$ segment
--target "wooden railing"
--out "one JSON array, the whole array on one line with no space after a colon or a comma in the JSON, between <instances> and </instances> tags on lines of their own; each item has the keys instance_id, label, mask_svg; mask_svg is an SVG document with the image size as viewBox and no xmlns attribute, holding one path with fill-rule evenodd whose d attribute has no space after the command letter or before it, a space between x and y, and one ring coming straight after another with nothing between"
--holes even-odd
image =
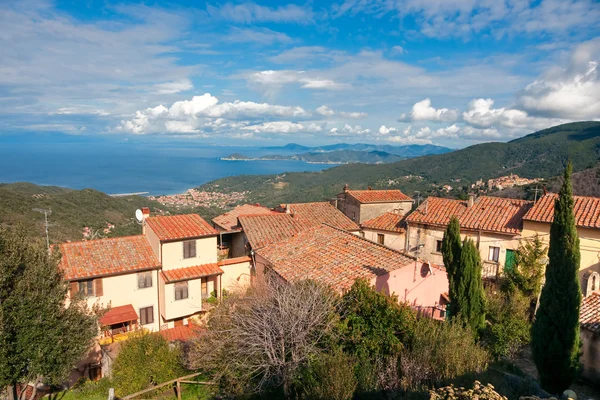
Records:
<instances>
[{"instance_id":1,"label":"wooden railing","mask_svg":"<svg viewBox=\"0 0 600 400\"><path fill-rule=\"evenodd\" d=\"M216 384L213 382L202 382L194 381L190 380L190 379L200 375L202 373L195 373L189 375L177 378L152 387L120 398L122 400L126 400L133 399L144 394L155 391L158 389L163 388L167 386L175 384L177 393L177 399L181 400L181 383L191 384L214 385Z\"/></svg>"}]
</instances>

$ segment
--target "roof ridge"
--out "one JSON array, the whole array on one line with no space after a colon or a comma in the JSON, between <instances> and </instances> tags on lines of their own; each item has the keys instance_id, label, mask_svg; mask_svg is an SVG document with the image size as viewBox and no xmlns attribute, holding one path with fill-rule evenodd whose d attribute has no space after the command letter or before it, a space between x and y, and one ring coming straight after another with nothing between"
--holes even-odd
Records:
<instances>
[{"instance_id":1,"label":"roof ridge","mask_svg":"<svg viewBox=\"0 0 600 400\"><path fill-rule=\"evenodd\" d=\"M94 242L103 241L118 240L130 238L136 238L141 237L146 238L146 235L142 234L137 234L139 235L131 235L112 237L93 239L85 239L73 241L64 242L58 243L59 246L71 244L82 243Z\"/></svg>"}]
</instances>

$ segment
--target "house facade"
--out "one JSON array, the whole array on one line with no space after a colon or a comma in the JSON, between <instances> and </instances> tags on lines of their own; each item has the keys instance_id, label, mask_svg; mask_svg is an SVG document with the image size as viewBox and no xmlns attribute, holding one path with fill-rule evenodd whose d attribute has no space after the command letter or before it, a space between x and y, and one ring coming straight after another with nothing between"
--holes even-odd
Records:
<instances>
[{"instance_id":1,"label":"house facade","mask_svg":"<svg viewBox=\"0 0 600 400\"><path fill-rule=\"evenodd\" d=\"M507 267L512 267L515 253L519 246L519 241L522 237L523 225L523 217L532 206L532 202L521 200L482 196L476 199L472 197L467 201L433 197L429 197L412 213L405 219L406 225L406 250L422 259L438 264L443 265L442 248L442 243L444 232L452 216L456 216L460 221L462 239L469 238L474 241L479 251L483 266L482 275L487 278L495 278Z\"/></svg>"},{"instance_id":2,"label":"house facade","mask_svg":"<svg viewBox=\"0 0 600 400\"><path fill-rule=\"evenodd\" d=\"M582 290L584 294L593 291L592 286L600 284L595 282L594 278L600 273L600 198L581 196L574 196L574 211L577 230L580 242L580 252L581 256L579 277ZM547 247L550 239L550 228L554 215L554 203L557 198L557 194L547 194L540 198L523 219L523 237L533 237L537 234Z\"/></svg>"},{"instance_id":3,"label":"house facade","mask_svg":"<svg viewBox=\"0 0 600 400\"><path fill-rule=\"evenodd\" d=\"M406 232L404 220L405 216L394 212L387 212L382 215L366 221L361 224L361 234L364 238L399 251L404 251L406 244Z\"/></svg>"},{"instance_id":4,"label":"house facade","mask_svg":"<svg viewBox=\"0 0 600 400\"><path fill-rule=\"evenodd\" d=\"M394 212L405 216L412 208L414 201L399 190L351 190L346 186L343 192L338 195L336 201L336 207L344 213L349 218L356 223L361 224L366 221L382 215L387 212Z\"/></svg>"}]
</instances>

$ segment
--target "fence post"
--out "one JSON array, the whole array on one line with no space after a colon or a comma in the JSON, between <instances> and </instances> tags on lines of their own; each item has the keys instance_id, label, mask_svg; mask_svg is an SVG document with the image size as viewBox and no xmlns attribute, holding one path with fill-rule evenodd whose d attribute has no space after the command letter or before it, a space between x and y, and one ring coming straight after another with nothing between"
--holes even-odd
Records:
<instances>
[{"instance_id":1,"label":"fence post","mask_svg":"<svg viewBox=\"0 0 600 400\"><path fill-rule=\"evenodd\" d=\"M177 381L177 399L180 400L182 399L181 390L181 384L179 378Z\"/></svg>"},{"instance_id":2,"label":"fence post","mask_svg":"<svg viewBox=\"0 0 600 400\"><path fill-rule=\"evenodd\" d=\"M115 392L114 388L109 388L108 399L109 400L115 400Z\"/></svg>"}]
</instances>

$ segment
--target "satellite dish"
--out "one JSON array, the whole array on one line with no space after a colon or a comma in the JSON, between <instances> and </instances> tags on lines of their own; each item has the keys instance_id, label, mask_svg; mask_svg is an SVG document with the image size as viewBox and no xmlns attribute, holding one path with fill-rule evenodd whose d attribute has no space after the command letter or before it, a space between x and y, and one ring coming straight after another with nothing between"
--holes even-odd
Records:
<instances>
[{"instance_id":1,"label":"satellite dish","mask_svg":"<svg viewBox=\"0 0 600 400\"><path fill-rule=\"evenodd\" d=\"M138 222L143 222L144 218L144 217L143 213L141 209L137 209L135 212L135 216Z\"/></svg>"}]
</instances>

